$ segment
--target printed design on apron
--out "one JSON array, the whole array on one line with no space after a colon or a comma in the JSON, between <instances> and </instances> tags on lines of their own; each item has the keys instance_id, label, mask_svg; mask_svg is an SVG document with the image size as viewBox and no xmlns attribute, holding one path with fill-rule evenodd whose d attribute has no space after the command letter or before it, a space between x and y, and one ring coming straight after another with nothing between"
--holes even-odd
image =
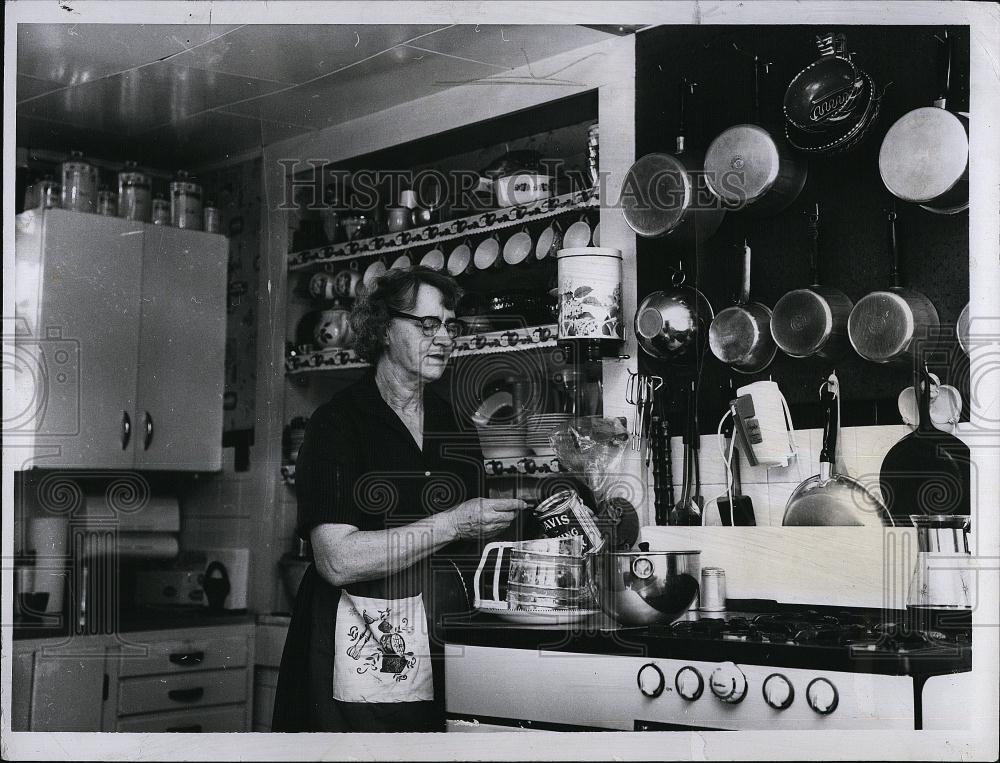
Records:
<instances>
[{"instance_id":1,"label":"printed design on apron","mask_svg":"<svg viewBox=\"0 0 1000 763\"><path fill-rule=\"evenodd\" d=\"M426 615L422 595L399 599L391 599L357 596L343 591L338 604L335 625L333 687L333 698L340 701L353 702L396 702L433 700L433 683Z\"/></svg>"},{"instance_id":2,"label":"printed design on apron","mask_svg":"<svg viewBox=\"0 0 1000 763\"><path fill-rule=\"evenodd\" d=\"M366 627L352 626L348 632L353 645L347 649L347 653L352 659L359 660L362 664L355 670L360 675L372 670L394 674L394 681L404 681L408 679L407 671L415 666L417 661L413 651L407 652L404 634L412 631L407 617L401 617L395 627L390 620L392 607L377 612L377 630L382 634L378 637L379 649L370 652L363 658L362 650L374 636L372 626L376 621L366 610L362 610L362 616Z\"/></svg>"}]
</instances>

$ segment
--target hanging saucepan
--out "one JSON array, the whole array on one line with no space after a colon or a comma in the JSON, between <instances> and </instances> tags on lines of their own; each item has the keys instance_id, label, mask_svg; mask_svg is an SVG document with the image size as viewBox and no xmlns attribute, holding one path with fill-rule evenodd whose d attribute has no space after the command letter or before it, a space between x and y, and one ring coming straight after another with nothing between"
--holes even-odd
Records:
<instances>
[{"instance_id":1,"label":"hanging saucepan","mask_svg":"<svg viewBox=\"0 0 1000 763\"><path fill-rule=\"evenodd\" d=\"M848 334L852 345L861 357L876 363L909 362L917 349L916 344L939 328L939 318L936 309L929 299L918 291L901 286L896 229L896 211L892 208L888 213L893 286L889 290L875 291L860 299L851 311L848 322Z\"/></svg>"},{"instance_id":2,"label":"hanging saucepan","mask_svg":"<svg viewBox=\"0 0 1000 763\"><path fill-rule=\"evenodd\" d=\"M918 391L919 419L917 429L898 442L885 454L880 471L880 487L886 504L897 525L911 526L910 515L970 515L970 452L968 446L954 435L937 429L933 424L930 409L931 377L925 365L915 385Z\"/></svg>"},{"instance_id":3,"label":"hanging saucepan","mask_svg":"<svg viewBox=\"0 0 1000 763\"><path fill-rule=\"evenodd\" d=\"M839 381L835 373L831 373L821 392L825 415L824 434L820 460L820 473L799 484L787 501L782 526L892 526L894 521L880 498L861 483L845 474L837 474L837 446L840 424L839 402L840 398Z\"/></svg>"},{"instance_id":4,"label":"hanging saucepan","mask_svg":"<svg viewBox=\"0 0 1000 763\"><path fill-rule=\"evenodd\" d=\"M853 304L848 296L836 288L819 284L818 269L819 207L817 203L809 217L808 233L812 243L811 266L812 286L787 292L775 305L772 313L770 326L775 342L781 350L792 357L803 358L815 356L826 359L838 358L848 347L847 334L847 323Z\"/></svg>"},{"instance_id":5,"label":"hanging saucepan","mask_svg":"<svg viewBox=\"0 0 1000 763\"><path fill-rule=\"evenodd\" d=\"M828 134L832 131L839 131L841 123L854 121L850 118L864 109L864 104L860 98L865 84L865 77L846 52L846 37L842 34L827 34L815 37L821 56L797 74L790 83L784 96L783 113L788 123L802 131Z\"/></svg>"},{"instance_id":6,"label":"hanging saucepan","mask_svg":"<svg viewBox=\"0 0 1000 763\"><path fill-rule=\"evenodd\" d=\"M806 182L807 168L805 160L795 155L779 132L772 132L759 123L759 60L754 58L754 123L736 125L725 130L712 141L705 155L705 176L710 188L728 209L745 209L761 216L777 214L794 202Z\"/></svg>"},{"instance_id":7,"label":"hanging saucepan","mask_svg":"<svg viewBox=\"0 0 1000 763\"><path fill-rule=\"evenodd\" d=\"M749 301L751 251L750 246L744 240L741 286L736 305L721 310L712 322L709 329L709 346L715 356L738 372L752 374L763 370L774 360L777 349L770 330L771 310L762 303Z\"/></svg>"},{"instance_id":8,"label":"hanging saucepan","mask_svg":"<svg viewBox=\"0 0 1000 763\"><path fill-rule=\"evenodd\" d=\"M714 317L714 312L707 298L696 288L684 285L685 274L679 270L672 277L672 288L651 293L640 302L635 317L635 330L639 346L651 357L662 360L669 360L681 365L696 365L704 349L709 326Z\"/></svg>"},{"instance_id":9,"label":"hanging saucepan","mask_svg":"<svg viewBox=\"0 0 1000 763\"><path fill-rule=\"evenodd\" d=\"M970 351L970 334L969 330L970 322L970 318L969 314L970 308L970 303L967 303L960 313L957 321L956 330L957 339L960 346L964 353L968 355Z\"/></svg>"},{"instance_id":10,"label":"hanging saucepan","mask_svg":"<svg viewBox=\"0 0 1000 763\"><path fill-rule=\"evenodd\" d=\"M951 112L946 107L949 95L952 54L952 41L945 32L943 51L939 53L941 93L932 106L918 108L907 113L891 126L885 136L879 153L879 170L886 188L898 198L914 203L931 212L943 214L956 214L968 208L969 114L964 112Z\"/></svg>"},{"instance_id":11,"label":"hanging saucepan","mask_svg":"<svg viewBox=\"0 0 1000 763\"><path fill-rule=\"evenodd\" d=\"M637 235L647 238L656 238L669 235L673 239L689 242L706 240L715 234L726 212L708 189L705 179L703 154L688 147L685 142L685 107L686 95L693 91L694 85L685 79L681 83L679 103L679 122L675 154L651 153L637 160L627 172L620 201L624 219Z\"/></svg>"}]
</instances>

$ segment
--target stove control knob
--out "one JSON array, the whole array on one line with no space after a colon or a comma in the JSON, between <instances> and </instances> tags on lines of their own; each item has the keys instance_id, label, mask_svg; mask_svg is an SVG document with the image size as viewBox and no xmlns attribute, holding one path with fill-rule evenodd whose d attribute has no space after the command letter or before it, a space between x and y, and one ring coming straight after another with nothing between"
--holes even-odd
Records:
<instances>
[{"instance_id":1,"label":"stove control knob","mask_svg":"<svg viewBox=\"0 0 1000 763\"><path fill-rule=\"evenodd\" d=\"M655 698L661 695L665 686L665 679L663 674L659 668L653 663L647 663L640 668L637 676L637 680L640 691L647 697Z\"/></svg>"},{"instance_id":2,"label":"stove control knob","mask_svg":"<svg viewBox=\"0 0 1000 763\"><path fill-rule=\"evenodd\" d=\"M731 662L725 662L714 670L710 679L710 686L713 694L721 700L727 703L733 704L741 702L745 697L747 690L747 681L745 676L738 666Z\"/></svg>"},{"instance_id":3,"label":"stove control knob","mask_svg":"<svg viewBox=\"0 0 1000 763\"><path fill-rule=\"evenodd\" d=\"M780 674L772 674L765 679L762 689L764 698L767 704L771 707L777 710L784 710L790 707L794 699L794 690L792 685L787 678Z\"/></svg>"},{"instance_id":4,"label":"stove control knob","mask_svg":"<svg viewBox=\"0 0 1000 763\"><path fill-rule=\"evenodd\" d=\"M704 681L698 670L691 666L685 666L679 670L675 677L675 686L678 693L684 700L693 701L699 699L703 692L704 688Z\"/></svg>"},{"instance_id":5,"label":"stove control knob","mask_svg":"<svg viewBox=\"0 0 1000 763\"><path fill-rule=\"evenodd\" d=\"M838 704L839 698L838 693L834 685L828 680L824 678L816 678L808 686L806 695L809 706L817 713L824 715L830 714L834 712Z\"/></svg>"}]
</instances>

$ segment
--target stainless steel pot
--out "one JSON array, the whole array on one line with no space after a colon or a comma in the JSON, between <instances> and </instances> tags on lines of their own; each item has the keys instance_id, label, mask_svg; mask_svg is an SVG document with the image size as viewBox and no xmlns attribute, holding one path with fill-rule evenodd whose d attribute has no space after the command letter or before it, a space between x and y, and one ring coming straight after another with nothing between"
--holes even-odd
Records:
<instances>
[{"instance_id":1,"label":"stainless steel pot","mask_svg":"<svg viewBox=\"0 0 1000 763\"><path fill-rule=\"evenodd\" d=\"M773 310L770 323L771 332L777 346L790 357L803 358L814 356L826 359L838 358L848 348L847 323L853 304L849 297L840 290L819 283L818 266L819 207L816 203L813 213L809 216L809 235L812 242L811 269L813 282L811 286L789 292L779 299Z\"/></svg>"},{"instance_id":2,"label":"stainless steel pot","mask_svg":"<svg viewBox=\"0 0 1000 763\"><path fill-rule=\"evenodd\" d=\"M603 611L625 625L646 625L654 623L671 623L687 611L696 600L699 590L700 568L700 551L657 551L641 550L632 552L613 551L599 554L595 557L597 597L599 605Z\"/></svg>"},{"instance_id":3,"label":"stainless steel pot","mask_svg":"<svg viewBox=\"0 0 1000 763\"><path fill-rule=\"evenodd\" d=\"M852 345L861 357L876 363L907 362L912 360L919 340L937 330L940 324L936 309L929 299L918 291L901 286L898 262L898 247L895 222L896 214L894 210L888 212L890 248L892 255L892 275L893 285L890 290L873 292L860 299L849 314L848 333Z\"/></svg>"},{"instance_id":4,"label":"stainless steel pot","mask_svg":"<svg viewBox=\"0 0 1000 763\"><path fill-rule=\"evenodd\" d=\"M820 472L799 484L787 501L782 526L892 526L894 521L880 498L857 480L836 471L837 445L839 433L839 380L832 372L823 389L825 420L823 445L820 456Z\"/></svg>"},{"instance_id":5,"label":"stainless steel pot","mask_svg":"<svg viewBox=\"0 0 1000 763\"><path fill-rule=\"evenodd\" d=\"M686 80L682 80L679 104L679 125L674 154L654 153L642 157L633 164L626 176L621 197L622 213L627 223L637 235L648 238L669 237L687 242L705 241L717 231L725 215L725 211L706 183L704 168L704 154L686 146L685 129L685 97L694 86Z\"/></svg>"},{"instance_id":6,"label":"stainless steel pot","mask_svg":"<svg viewBox=\"0 0 1000 763\"><path fill-rule=\"evenodd\" d=\"M929 211L942 214L956 214L968 208L969 113L948 111L946 107L950 91L952 44L945 30L944 49L939 55L941 93L932 106L918 108L907 113L891 126L885 136L879 154L879 170L885 186L895 197L917 204Z\"/></svg>"},{"instance_id":7,"label":"stainless steel pot","mask_svg":"<svg viewBox=\"0 0 1000 763\"><path fill-rule=\"evenodd\" d=\"M685 277L684 272L676 272L673 277L673 288L654 292L645 297L638 306L635 318L635 330L640 347L648 354L654 358L682 363L693 363L697 361L707 339L708 328L714 317L713 309L705 296L698 289L684 285Z\"/></svg>"},{"instance_id":8,"label":"stainless steel pot","mask_svg":"<svg viewBox=\"0 0 1000 763\"><path fill-rule=\"evenodd\" d=\"M762 303L749 301L751 248L744 241L741 287L736 304L719 312L711 323L709 330L709 345L714 355L735 370L742 373L756 373L765 369L774 359L777 349L771 333L770 323L772 311Z\"/></svg>"}]
</instances>

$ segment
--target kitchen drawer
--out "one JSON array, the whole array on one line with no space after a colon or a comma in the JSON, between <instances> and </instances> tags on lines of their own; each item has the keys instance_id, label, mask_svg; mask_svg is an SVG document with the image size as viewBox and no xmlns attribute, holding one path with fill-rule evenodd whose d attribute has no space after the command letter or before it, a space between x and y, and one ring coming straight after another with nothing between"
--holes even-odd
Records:
<instances>
[{"instance_id":1,"label":"kitchen drawer","mask_svg":"<svg viewBox=\"0 0 1000 763\"><path fill-rule=\"evenodd\" d=\"M122 679L119 684L118 715L128 715L165 710L174 710L186 707L225 704L244 702L247 698L247 670L218 670L214 671L201 671L180 675L153 676Z\"/></svg>"},{"instance_id":2,"label":"kitchen drawer","mask_svg":"<svg viewBox=\"0 0 1000 763\"><path fill-rule=\"evenodd\" d=\"M195 670L211 670L223 668L241 668L247 665L247 640L245 636L205 639L189 639L160 642L149 644L147 654L141 657L131 657L123 654L120 661L119 675L123 677L132 676L178 673L186 673Z\"/></svg>"},{"instance_id":3,"label":"kitchen drawer","mask_svg":"<svg viewBox=\"0 0 1000 763\"><path fill-rule=\"evenodd\" d=\"M141 716L120 719L116 725L116 732L185 732L189 733L206 732L237 732L246 730L245 705L233 705L207 709L197 708L172 712L164 712Z\"/></svg>"}]
</instances>

